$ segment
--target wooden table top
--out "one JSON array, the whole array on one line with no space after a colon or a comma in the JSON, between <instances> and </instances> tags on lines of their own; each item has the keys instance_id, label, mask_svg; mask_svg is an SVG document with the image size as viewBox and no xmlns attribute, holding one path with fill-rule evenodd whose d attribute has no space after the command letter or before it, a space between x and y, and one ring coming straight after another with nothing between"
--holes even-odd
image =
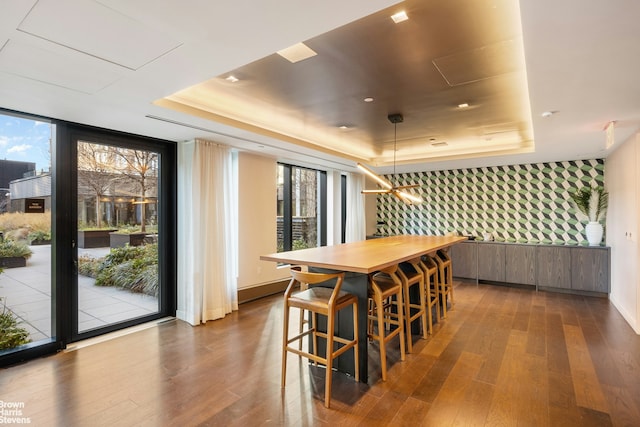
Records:
<instances>
[{"instance_id":1,"label":"wooden table top","mask_svg":"<svg viewBox=\"0 0 640 427\"><path fill-rule=\"evenodd\" d=\"M261 256L260 260L296 265L304 265L314 267L368 274L413 258L443 249L467 239L467 237L449 236L400 235L350 243L269 254Z\"/></svg>"}]
</instances>

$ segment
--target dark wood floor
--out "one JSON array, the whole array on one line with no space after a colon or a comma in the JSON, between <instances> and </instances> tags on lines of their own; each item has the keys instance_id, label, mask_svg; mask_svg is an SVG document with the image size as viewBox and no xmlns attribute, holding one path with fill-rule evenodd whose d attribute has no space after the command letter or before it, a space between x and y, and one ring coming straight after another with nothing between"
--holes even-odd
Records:
<instances>
[{"instance_id":1,"label":"dark wood floor","mask_svg":"<svg viewBox=\"0 0 640 427\"><path fill-rule=\"evenodd\" d=\"M280 388L281 302L276 296L241 305L240 312L198 328L175 321L84 348L0 370L0 401L25 403L21 413L36 426L184 426L195 425L230 426L276 425L460 426L640 426L640 340L607 299L456 282L456 306L447 319L438 324L429 340L415 340L414 352L400 363L397 352L390 355L389 381L381 383L374 359L378 354L372 347L369 384L358 384L342 374L334 373L332 409L323 408L323 369L311 367L292 356L289 360L288 384L283 393Z\"/></svg>"}]
</instances>

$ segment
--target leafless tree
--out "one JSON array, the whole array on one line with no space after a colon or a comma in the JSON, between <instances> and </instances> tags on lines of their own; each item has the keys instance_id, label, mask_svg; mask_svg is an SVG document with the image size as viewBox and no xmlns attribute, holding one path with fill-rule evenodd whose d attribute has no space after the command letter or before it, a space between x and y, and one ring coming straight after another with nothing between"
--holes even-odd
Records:
<instances>
[{"instance_id":1,"label":"leafless tree","mask_svg":"<svg viewBox=\"0 0 640 427\"><path fill-rule=\"evenodd\" d=\"M150 151L129 149L115 148L114 152L119 158L121 167L118 172L137 183L140 191L141 217L141 232L146 232L146 198L150 191L157 186L157 169L158 157L156 153Z\"/></svg>"},{"instance_id":2,"label":"leafless tree","mask_svg":"<svg viewBox=\"0 0 640 427\"><path fill-rule=\"evenodd\" d=\"M106 146L83 141L79 141L77 149L78 163L78 180L79 184L92 192L95 196L96 226L102 228L102 206L101 199L108 194L118 178L114 171L114 157L113 150Z\"/></svg>"}]
</instances>

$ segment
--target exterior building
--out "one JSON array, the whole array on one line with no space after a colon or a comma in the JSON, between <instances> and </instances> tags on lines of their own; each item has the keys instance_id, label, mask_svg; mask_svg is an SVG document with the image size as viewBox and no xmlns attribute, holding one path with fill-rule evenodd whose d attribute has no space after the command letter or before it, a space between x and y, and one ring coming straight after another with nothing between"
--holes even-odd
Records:
<instances>
[{"instance_id":1,"label":"exterior building","mask_svg":"<svg viewBox=\"0 0 640 427\"><path fill-rule=\"evenodd\" d=\"M35 174L36 164L33 162L28 162L0 159L0 213L6 212L10 210L11 201L10 192L10 182L17 179L20 179L26 176Z\"/></svg>"},{"instance_id":2,"label":"exterior building","mask_svg":"<svg viewBox=\"0 0 640 427\"><path fill-rule=\"evenodd\" d=\"M78 189L78 219L81 224L95 226L97 222L96 207L100 207L100 221L102 225L115 227L120 225L140 223L142 206L146 207L145 217L148 222L153 222L156 216L157 202L156 188L151 189L145 197L144 203L141 203L135 195L135 183L119 181L119 185L111 185L99 198L99 206L96 202L96 196L87 185L80 185ZM11 212L35 212L29 207L44 206L43 211L51 209L51 194L52 178L50 172L14 180L9 183L10 205L7 210ZM95 175L105 175L100 172L91 172Z\"/></svg>"}]
</instances>

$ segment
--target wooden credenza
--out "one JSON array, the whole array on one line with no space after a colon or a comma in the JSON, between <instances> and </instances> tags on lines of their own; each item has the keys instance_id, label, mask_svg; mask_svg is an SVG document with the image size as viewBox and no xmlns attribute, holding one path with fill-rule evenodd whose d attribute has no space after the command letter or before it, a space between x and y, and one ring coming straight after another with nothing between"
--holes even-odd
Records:
<instances>
[{"instance_id":1,"label":"wooden credenza","mask_svg":"<svg viewBox=\"0 0 640 427\"><path fill-rule=\"evenodd\" d=\"M581 293L608 294L610 290L610 247L597 247L581 246L545 245L473 241L465 241L451 248L453 271L454 277L473 279L480 281L533 286L539 289Z\"/></svg>"}]
</instances>

